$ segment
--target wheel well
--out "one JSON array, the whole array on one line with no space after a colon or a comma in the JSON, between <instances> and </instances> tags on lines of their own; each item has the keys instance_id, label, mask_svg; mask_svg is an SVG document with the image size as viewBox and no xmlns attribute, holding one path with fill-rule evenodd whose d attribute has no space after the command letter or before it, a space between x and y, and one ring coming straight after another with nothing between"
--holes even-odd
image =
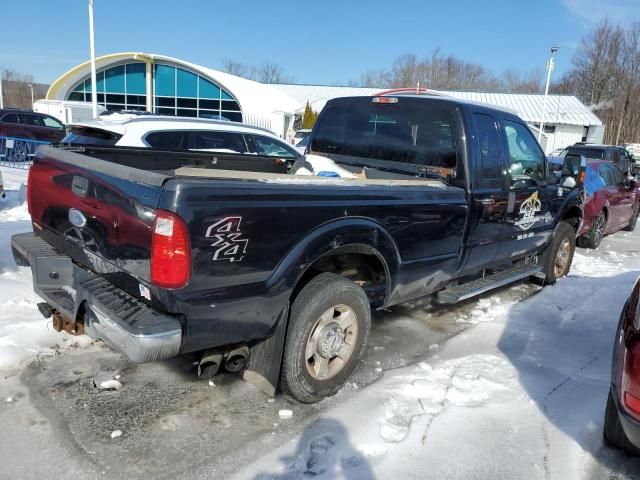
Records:
<instances>
[{"instance_id":1,"label":"wheel well","mask_svg":"<svg viewBox=\"0 0 640 480\"><path fill-rule=\"evenodd\" d=\"M291 302L295 298L302 288L313 278L321 273L328 272L341 275L360 285L365 291L373 308L381 307L385 301L388 289L388 275L384 263L376 254L362 251L362 249L356 246L341 248L328 253L318 259L308 267L297 283L292 293Z\"/></svg>"},{"instance_id":2,"label":"wheel well","mask_svg":"<svg viewBox=\"0 0 640 480\"><path fill-rule=\"evenodd\" d=\"M577 233L577 231L580 225L580 221L582 217L582 213L578 207L572 207L563 215L562 221L567 223L571 225Z\"/></svg>"}]
</instances>

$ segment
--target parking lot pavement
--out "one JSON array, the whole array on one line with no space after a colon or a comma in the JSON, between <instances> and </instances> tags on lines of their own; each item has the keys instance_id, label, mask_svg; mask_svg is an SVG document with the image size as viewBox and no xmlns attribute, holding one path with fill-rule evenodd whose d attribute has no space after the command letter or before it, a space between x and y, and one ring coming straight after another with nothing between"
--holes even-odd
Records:
<instances>
[{"instance_id":1,"label":"parking lot pavement","mask_svg":"<svg viewBox=\"0 0 640 480\"><path fill-rule=\"evenodd\" d=\"M300 405L281 395L271 400L252 386L229 374L218 375L213 380L214 386L195 377L194 357L184 356L169 361L140 365L130 364L99 342L87 349L69 350L59 356L45 357L29 366L19 375L10 376L0 381L0 398L13 400L3 404L0 411L0 445L0 464L7 475L12 474L17 478L29 472L34 478L56 470L82 472L81 476L111 474L141 478L173 477L215 471L222 476L232 473L247 463L248 452L264 452L283 444L304 430L306 426L347 399L367 394L365 387L395 368L406 366L433 356L452 337L474 325L479 306L477 301L450 308L434 307L424 300L378 313L365 359L348 386L336 396L315 405ZM531 285L519 285L495 294L492 300L484 299L485 308L525 297L539 289ZM123 387L114 391L99 390L93 383L117 376ZM294 411L292 420L280 420L278 413L282 408ZM112 439L111 435L118 429L123 435ZM65 458L64 467L58 462L59 458Z\"/></svg>"}]
</instances>

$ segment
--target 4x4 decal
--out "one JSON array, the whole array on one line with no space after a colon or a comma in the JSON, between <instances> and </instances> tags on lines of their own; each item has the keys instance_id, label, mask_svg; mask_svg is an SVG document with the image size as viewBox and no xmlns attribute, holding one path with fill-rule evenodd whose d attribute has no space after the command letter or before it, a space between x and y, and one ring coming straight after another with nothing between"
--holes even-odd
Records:
<instances>
[{"instance_id":1,"label":"4x4 decal","mask_svg":"<svg viewBox=\"0 0 640 480\"><path fill-rule=\"evenodd\" d=\"M245 238L240 230L240 225L243 217L227 217L206 228L206 238L213 238L216 240L211 245L216 248L213 257L213 261L226 260L230 262L237 262L242 261L249 241Z\"/></svg>"}]
</instances>

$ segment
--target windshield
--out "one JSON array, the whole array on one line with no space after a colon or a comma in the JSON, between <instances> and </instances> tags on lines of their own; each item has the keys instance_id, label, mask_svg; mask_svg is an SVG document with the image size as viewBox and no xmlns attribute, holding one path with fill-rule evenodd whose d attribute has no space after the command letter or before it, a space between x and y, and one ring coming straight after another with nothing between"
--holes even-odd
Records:
<instances>
[{"instance_id":1,"label":"windshield","mask_svg":"<svg viewBox=\"0 0 640 480\"><path fill-rule=\"evenodd\" d=\"M588 148L573 148L568 151L577 155L582 155L590 159L597 159L599 160L604 159L604 149Z\"/></svg>"},{"instance_id":2,"label":"windshield","mask_svg":"<svg viewBox=\"0 0 640 480\"><path fill-rule=\"evenodd\" d=\"M321 116L311 143L311 151L328 154L335 154L406 163L414 165L450 168L455 168L457 161L453 111L454 107L449 104L422 98L394 97L363 97L357 98L336 99L328 103ZM375 103L374 98L378 98L394 103Z\"/></svg>"}]
</instances>

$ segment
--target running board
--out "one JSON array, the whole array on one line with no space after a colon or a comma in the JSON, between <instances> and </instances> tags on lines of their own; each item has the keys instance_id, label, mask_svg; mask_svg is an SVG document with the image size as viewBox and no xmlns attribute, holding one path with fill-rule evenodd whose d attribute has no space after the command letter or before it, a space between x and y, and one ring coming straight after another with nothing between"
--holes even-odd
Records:
<instances>
[{"instance_id":1,"label":"running board","mask_svg":"<svg viewBox=\"0 0 640 480\"><path fill-rule=\"evenodd\" d=\"M461 301L481 294L493 289L498 288L539 273L542 271L542 267L538 265L523 265L507 270L454 287L444 289L437 294L436 298L439 303L450 304L454 304Z\"/></svg>"}]
</instances>

